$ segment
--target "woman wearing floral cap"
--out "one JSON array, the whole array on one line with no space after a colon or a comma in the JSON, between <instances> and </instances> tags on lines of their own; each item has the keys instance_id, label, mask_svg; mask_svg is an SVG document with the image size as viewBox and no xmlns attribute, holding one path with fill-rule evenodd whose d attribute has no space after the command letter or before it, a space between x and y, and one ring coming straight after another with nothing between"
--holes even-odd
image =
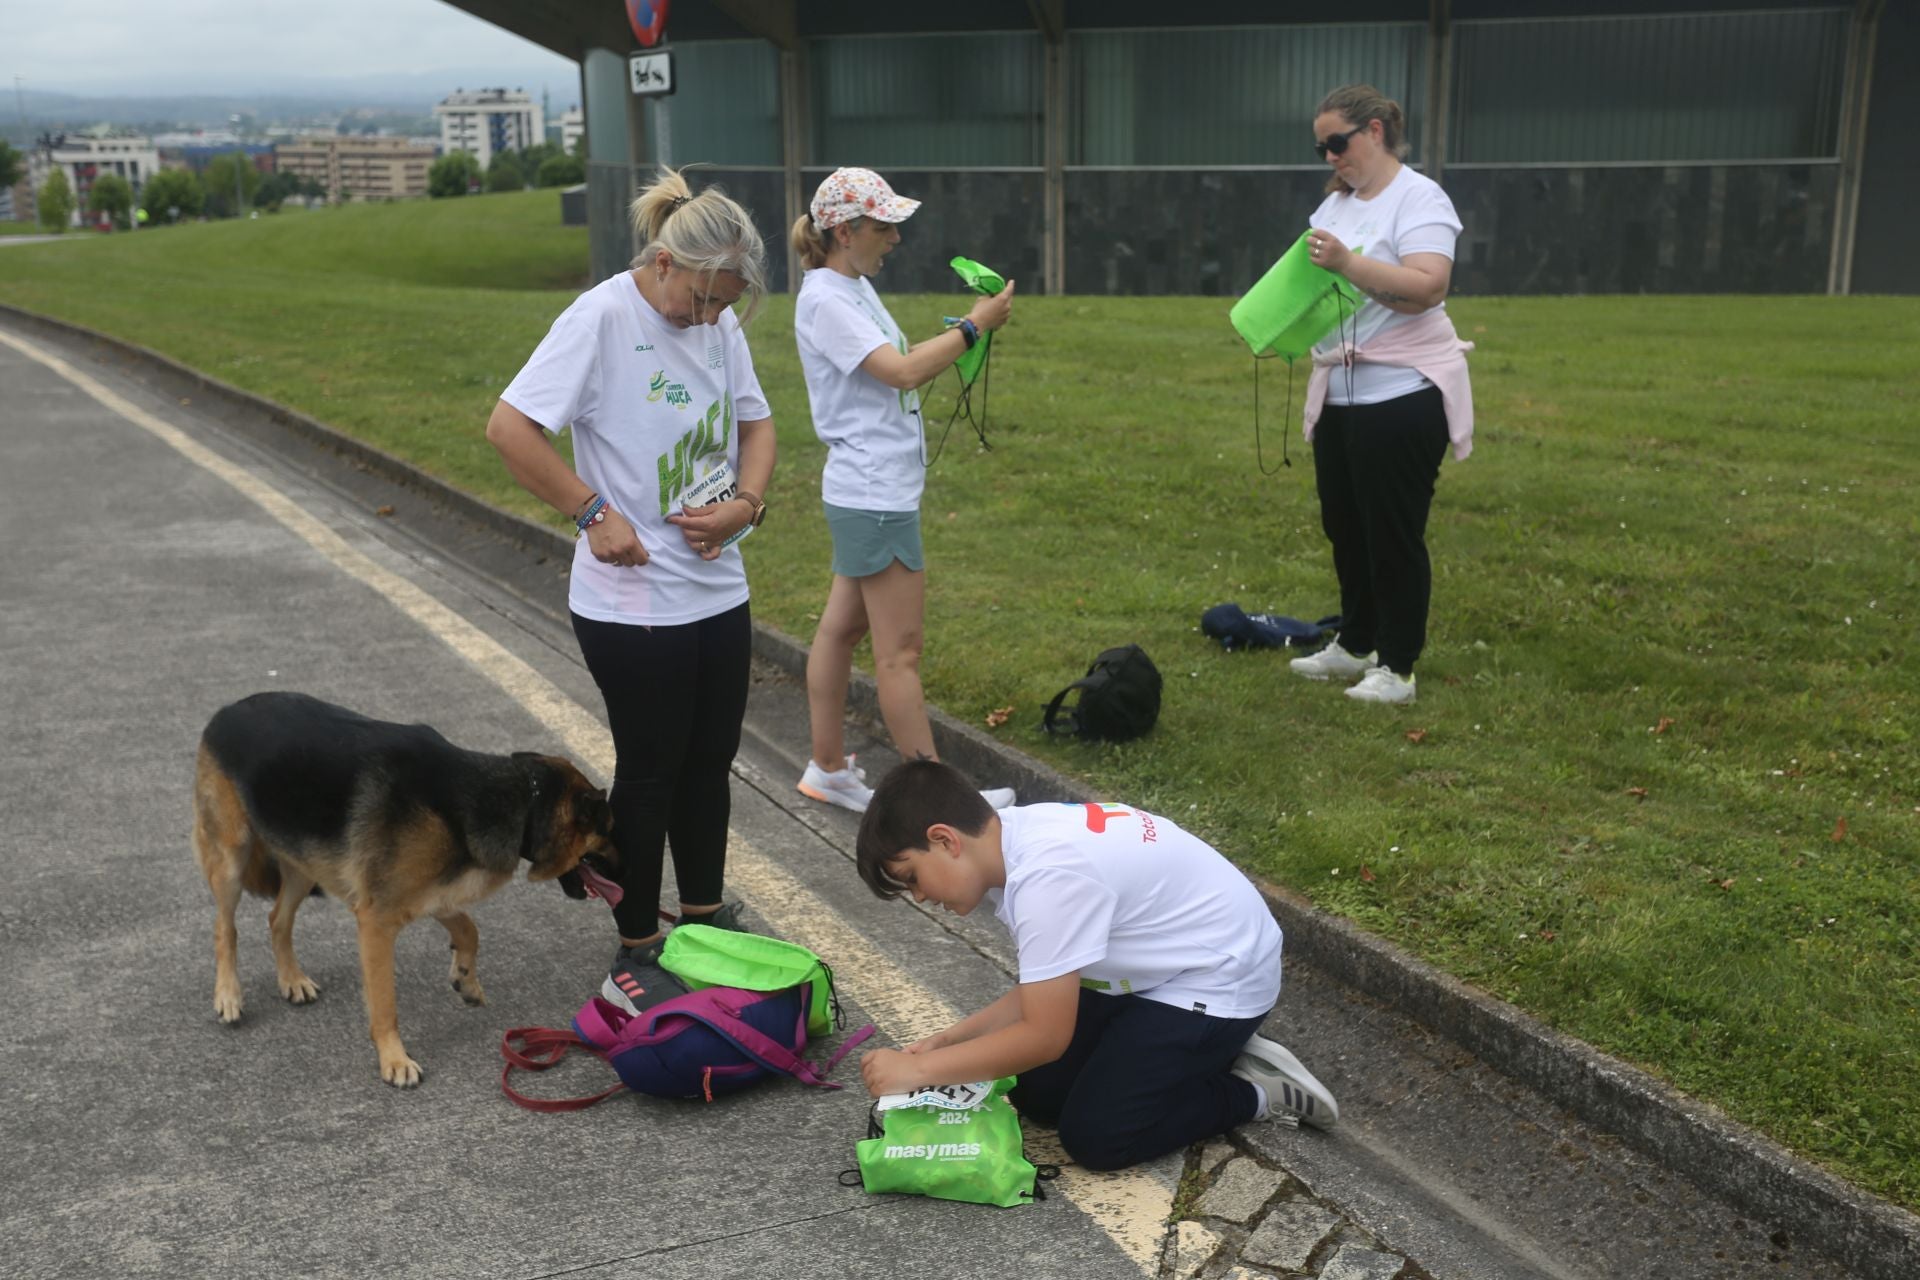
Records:
<instances>
[{"instance_id":1,"label":"woman wearing floral cap","mask_svg":"<svg viewBox=\"0 0 1920 1280\"><path fill-rule=\"evenodd\" d=\"M823 502L833 541L833 581L807 663L812 755L797 789L812 798L861 813L872 794L844 746L844 715L854 649L870 633L882 716L901 758L938 758L918 676L924 629L925 576L918 509L924 484L924 438L918 390L1009 317L1014 285L995 296L979 298L961 323L911 346L870 283L901 238L899 227L921 204L897 195L879 175L867 169L841 168L824 180L789 238L806 271L796 302L795 331L816 433L829 450L822 480ZM982 792L996 808L1014 803L1011 788Z\"/></svg>"}]
</instances>

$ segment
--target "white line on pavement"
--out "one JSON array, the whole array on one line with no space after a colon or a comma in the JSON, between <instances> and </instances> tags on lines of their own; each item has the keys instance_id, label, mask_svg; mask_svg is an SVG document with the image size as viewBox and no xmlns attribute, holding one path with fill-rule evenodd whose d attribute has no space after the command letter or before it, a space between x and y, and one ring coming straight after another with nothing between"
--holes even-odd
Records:
<instances>
[{"instance_id":1,"label":"white line on pavement","mask_svg":"<svg viewBox=\"0 0 1920 1280\"><path fill-rule=\"evenodd\" d=\"M473 666L556 736L573 758L605 778L614 772L610 740L596 718L525 662L416 585L374 562L281 492L38 346L0 331L0 341L55 372L107 408L145 430L244 495L342 571L373 589ZM729 835L729 876L779 935L833 959L837 982L898 1043L909 1043L953 1023L960 1014L876 950L831 907L747 841ZM1054 1188L1096 1223L1147 1276L1155 1273L1172 1201L1164 1185L1141 1169L1098 1175L1067 1166Z\"/></svg>"}]
</instances>

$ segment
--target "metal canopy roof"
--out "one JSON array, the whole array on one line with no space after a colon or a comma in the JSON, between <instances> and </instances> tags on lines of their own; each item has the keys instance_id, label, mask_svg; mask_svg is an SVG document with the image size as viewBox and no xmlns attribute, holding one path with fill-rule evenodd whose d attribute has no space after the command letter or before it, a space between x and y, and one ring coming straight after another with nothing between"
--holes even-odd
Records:
<instances>
[{"instance_id":1,"label":"metal canopy roof","mask_svg":"<svg viewBox=\"0 0 1920 1280\"><path fill-rule=\"evenodd\" d=\"M1163 0L971 0L966 6L902 6L889 11L868 0L673 0L668 31L674 41L759 38L791 50L809 37L1030 29L1055 37L1065 30L1205 26L1327 21L1324 9L1294 0L1186 0L1174 6ZM592 47L621 53L637 48L622 0L445 0L449 4L576 62ZM1808 7L1809 0L1508 0L1377 0L1364 16L1366 21L1425 21L1715 12Z\"/></svg>"}]
</instances>

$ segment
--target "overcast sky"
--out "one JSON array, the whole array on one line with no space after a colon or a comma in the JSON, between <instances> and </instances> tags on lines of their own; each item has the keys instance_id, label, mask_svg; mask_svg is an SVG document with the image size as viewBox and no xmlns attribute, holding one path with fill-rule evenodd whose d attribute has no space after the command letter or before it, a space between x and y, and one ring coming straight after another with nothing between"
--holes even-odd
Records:
<instances>
[{"instance_id":1,"label":"overcast sky","mask_svg":"<svg viewBox=\"0 0 1920 1280\"><path fill-rule=\"evenodd\" d=\"M302 92L356 82L367 88L445 80L441 93L482 83L552 92L557 108L578 98L578 65L438 0L134 0L130 3L82 4L66 0L0 0L0 92L10 99L18 76L27 90L83 94L173 94Z\"/></svg>"}]
</instances>

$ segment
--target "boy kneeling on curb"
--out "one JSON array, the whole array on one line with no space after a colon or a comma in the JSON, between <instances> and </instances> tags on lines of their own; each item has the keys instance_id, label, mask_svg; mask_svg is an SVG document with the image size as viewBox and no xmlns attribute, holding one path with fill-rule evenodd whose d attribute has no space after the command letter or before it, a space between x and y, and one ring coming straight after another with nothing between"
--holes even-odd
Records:
<instances>
[{"instance_id":1,"label":"boy kneeling on curb","mask_svg":"<svg viewBox=\"0 0 1920 1280\"><path fill-rule=\"evenodd\" d=\"M877 787L858 834L857 863L862 879L883 899L907 894L964 916L985 900L1014 936L1020 981L1012 991L946 1030L899 1050L871 1050L862 1059L863 1080L874 1095L1019 1075L1009 1100L1029 1119L1056 1128L1066 1153L1089 1170L1121 1169L1214 1136L1250 1120L1286 1116L1329 1128L1338 1117L1335 1099L1285 1048L1256 1034L1280 990L1281 932L1252 883L1210 846L1159 815L1111 804L1042 804L994 811L964 774L938 761L902 763Z\"/></svg>"}]
</instances>

